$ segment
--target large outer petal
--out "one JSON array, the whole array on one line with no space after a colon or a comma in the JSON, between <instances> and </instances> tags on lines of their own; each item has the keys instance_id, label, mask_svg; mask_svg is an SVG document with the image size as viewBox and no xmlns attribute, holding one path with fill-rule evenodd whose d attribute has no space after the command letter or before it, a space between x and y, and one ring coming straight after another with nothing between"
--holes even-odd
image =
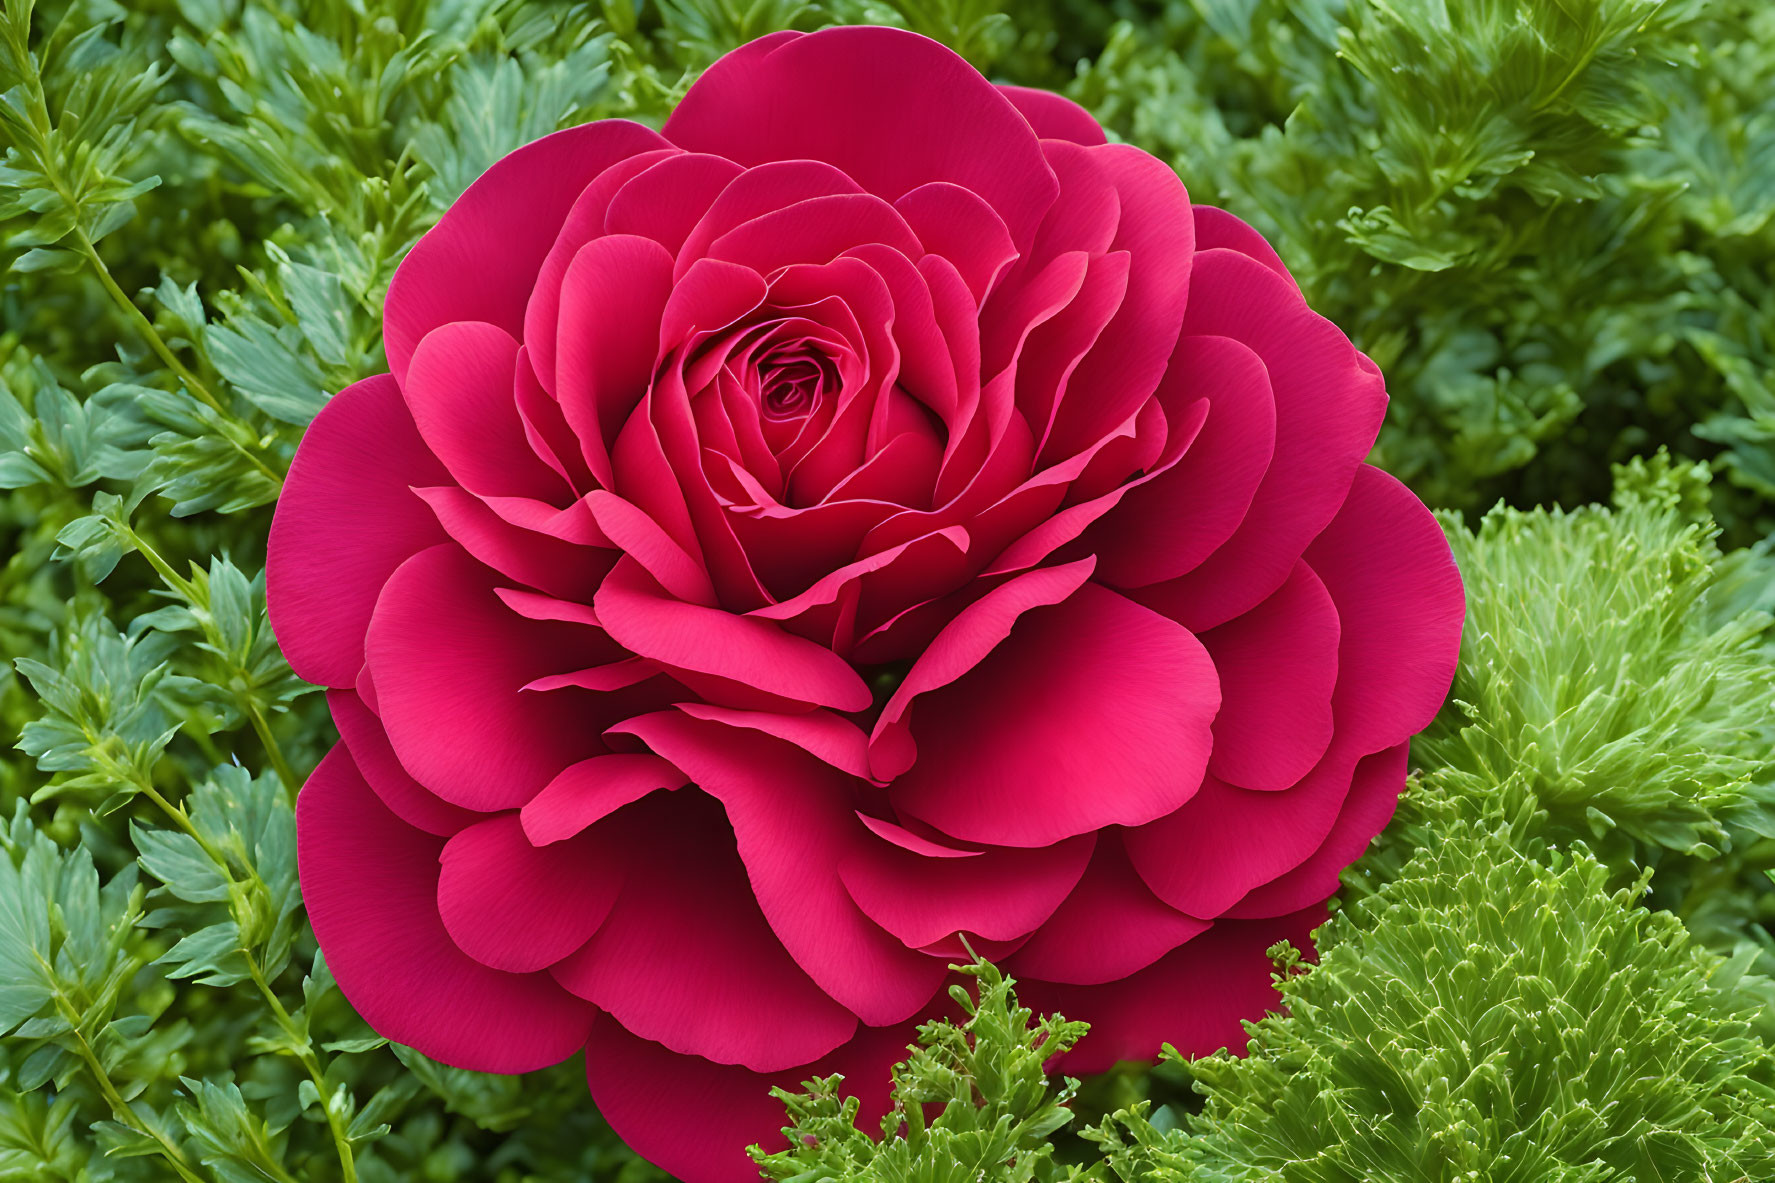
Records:
<instances>
[{"instance_id":1,"label":"large outer petal","mask_svg":"<svg viewBox=\"0 0 1775 1183\"><path fill-rule=\"evenodd\" d=\"M1236 533L1192 572L1139 597L1203 632L1251 608L1285 582L1296 560L1337 512L1385 416L1386 396L1380 373L1335 326L1309 309L1297 289L1263 264L1229 249L1214 249L1197 255L1184 334L1227 336L1249 347L1266 366L1276 403L1275 455Z\"/></svg>"},{"instance_id":2,"label":"large outer petal","mask_svg":"<svg viewBox=\"0 0 1775 1183\"><path fill-rule=\"evenodd\" d=\"M1092 861L1078 885L1056 911L1004 964L1006 971L1020 978L1036 978L1057 982L1097 984L1128 976L1211 928L1211 921L1183 914L1159 900L1137 875L1117 833L1099 833Z\"/></svg>"},{"instance_id":3,"label":"large outer petal","mask_svg":"<svg viewBox=\"0 0 1775 1183\"><path fill-rule=\"evenodd\" d=\"M1173 907L1204 917L1220 916L1253 889L1286 874L1312 857L1336 826L1356 775L1380 775L1386 768L1363 765L1345 744L1335 745L1318 766L1296 785L1279 792L1246 790L1208 775L1196 796L1174 813L1131 831L1125 836L1133 862L1152 891ZM1391 787L1396 797L1401 777Z\"/></svg>"},{"instance_id":4,"label":"large outer petal","mask_svg":"<svg viewBox=\"0 0 1775 1183\"><path fill-rule=\"evenodd\" d=\"M1036 847L1110 824L1138 825L1169 813L1195 793L1210 750L1209 727L1221 700L1212 665L1200 643L1185 628L1099 585L1087 584L1063 603L1024 614L1007 640L964 676L924 697L913 725L918 760L890 789L896 807L961 840Z\"/></svg>"},{"instance_id":5,"label":"large outer petal","mask_svg":"<svg viewBox=\"0 0 1775 1183\"><path fill-rule=\"evenodd\" d=\"M854 903L840 877L848 853L868 835L855 813L854 795L868 788L788 743L759 732L693 718L678 712L663 712L629 720L612 730L637 736L725 806L757 900L779 939L810 977L867 1024L883 1025L902 1021L927 1002L945 974L943 962L909 949L870 920Z\"/></svg>"},{"instance_id":6,"label":"large outer petal","mask_svg":"<svg viewBox=\"0 0 1775 1183\"><path fill-rule=\"evenodd\" d=\"M646 797L588 832L607 832L629 849L630 875L613 910L584 947L552 970L558 982L620 1021L629 1031L676 1051L762 1071L781 1070L826 1054L850 1038L858 1025L855 1016L822 991L787 953L770 928L753 895L721 805L700 792L690 789Z\"/></svg>"},{"instance_id":7,"label":"large outer petal","mask_svg":"<svg viewBox=\"0 0 1775 1183\"><path fill-rule=\"evenodd\" d=\"M584 1043L596 1011L542 975L511 974L487 968L460 951L447 934L437 909L438 859L444 840L411 828L384 807L363 780L345 747L335 747L310 777L298 799L298 856L305 906L330 968L347 999L377 1032L455 1066L479 1071L525 1072L560 1061Z\"/></svg>"},{"instance_id":8,"label":"large outer petal","mask_svg":"<svg viewBox=\"0 0 1775 1183\"><path fill-rule=\"evenodd\" d=\"M410 488L448 482L448 473L422 442L393 377L378 375L350 386L329 401L309 427L292 465L271 526L267 562L267 601L272 627L293 670L307 681L338 688L353 687L363 663L365 634L381 587L396 568L414 554L445 539L435 517Z\"/></svg>"},{"instance_id":9,"label":"large outer petal","mask_svg":"<svg viewBox=\"0 0 1775 1183\"><path fill-rule=\"evenodd\" d=\"M699 1183L755 1183L760 1175L744 1149L757 1142L774 1151L785 1145L780 1130L786 1120L782 1103L769 1094L772 1087L796 1088L805 1080L836 1074L845 1076L845 1090L861 1099L858 1127L874 1133L887 1110L892 1066L905 1059L916 1028L912 1021L885 1027L863 1027L851 1041L819 1060L795 1069L767 1074L671 1052L657 1044L633 1036L608 1016L600 1016L588 1042L587 1083L600 1113L628 1146L677 1177ZM694 1126L686 1128L686 1115L694 1115Z\"/></svg>"},{"instance_id":10,"label":"large outer petal","mask_svg":"<svg viewBox=\"0 0 1775 1183\"><path fill-rule=\"evenodd\" d=\"M1382 470L1364 465L1358 470L1348 495L1333 521L1305 554L1336 604L1342 627L1336 707L1336 728L1364 753L1375 752L1406 739L1429 724L1445 700L1457 666L1465 609L1464 591L1447 540L1431 513L1405 486Z\"/></svg>"},{"instance_id":11,"label":"large outer petal","mask_svg":"<svg viewBox=\"0 0 1775 1183\"><path fill-rule=\"evenodd\" d=\"M665 126L664 135L680 147L724 156L748 166L776 160L811 159L837 165L866 189L892 202L927 181L952 181L981 195L1000 213L1018 243L1027 247L1041 214L1053 200L1057 189L1031 127L1008 99L951 50L917 34L881 27L840 27L809 35L757 42L716 62L689 91Z\"/></svg>"},{"instance_id":12,"label":"large outer petal","mask_svg":"<svg viewBox=\"0 0 1775 1183\"><path fill-rule=\"evenodd\" d=\"M1339 621L1332 599L1312 567L1299 561L1287 582L1256 608L1200 636L1219 673L1223 695L1222 709L1214 724L1215 743L1209 771L1231 784L1254 789L1282 789L1296 783L1314 767L1330 746L1334 733L1332 698L1338 675Z\"/></svg>"},{"instance_id":13,"label":"large outer petal","mask_svg":"<svg viewBox=\"0 0 1775 1183\"><path fill-rule=\"evenodd\" d=\"M416 829L446 838L482 819L482 815L442 800L412 778L396 757L378 717L372 712L358 693L350 690L330 690L327 695L329 706L341 739L367 783L390 811Z\"/></svg>"},{"instance_id":14,"label":"large outer petal","mask_svg":"<svg viewBox=\"0 0 1775 1183\"><path fill-rule=\"evenodd\" d=\"M1300 949L1310 949L1310 933L1325 917L1323 905L1275 919L1243 922L1222 921L1146 969L1115 982L1100 985L1068 986L1023 979L1019 986L1020 1001L1041 1013L1057 1013L1091 1023L1091 1031L1072 1051L1058 1061L1055 1070L1076 1075L1102 1072L1121 1061L1152 1061L1167 1042L1187 1056L1205 1056L1223 1047L1242 1053L1248 1040L1242 1023L1281 1008L1267 948L1285 939Z\"/></svg>"},{"instance_id":15,"label":"large outer petal","mask_svg":"<svg viewBox=\"0 0 1775 1183\"><path fill-rule=\"evenodd\" d=\"M1366 756L1358 766L1334 827L1319 848L1302 863L1280 877L1253 890L1225 913L1231 918L1262 917L1284 914L1329 898L1337 889L1342 871L1356 860L1391 819L1406 780L1408 743Z\"/></svg>"},{"instance_id":16,"label":"large outer petal","mask_svg":"<svg viewBox=\"0 0 1775 1183\"><path fill-rule=\"evenodd\" d=\"M1051 91L1000 83L999 89L1028 121L1037 134L1044 139L1060 139L1088 146L1104 144L1106 138L1104 130L1087 110L1073 101Z\"/></svg>"},{"instance_id":17,"label":"large outer petal","mask_svg":"<svg viewBox=\"0 0 1775 1183\"><path fill-rule=\"evenodd\" d=\"M502 158L464 192L434 227L416 243L394 275L385 304L384 342L392 374L403 379L417 343L434 328L456 321L483 321L498 325L519 339L523 336L525 312L540 267L577 195L608 166L631 155L670 146L655 131L625 120L601 120L548 135Z\"/></svg>"},{"instance_id":18,"label":"large outer petal","mask_svg":"<svg viewBox=\"0 0 1775 1183\"><path fill-rule=\"evenodd\" d=\"M601 664L623 655L602 633L582 625L527 620L506 608L494 591L492 574L448 543L415 555L389 580L372 621L368 646L381 716L394 749L413 776L444 799L471 809L489 810L521 806L566 766L604 750L595 721L608 707L605 696L573 688L540 692L522 689L537 678Z\"/></svg>"}]
</instances>

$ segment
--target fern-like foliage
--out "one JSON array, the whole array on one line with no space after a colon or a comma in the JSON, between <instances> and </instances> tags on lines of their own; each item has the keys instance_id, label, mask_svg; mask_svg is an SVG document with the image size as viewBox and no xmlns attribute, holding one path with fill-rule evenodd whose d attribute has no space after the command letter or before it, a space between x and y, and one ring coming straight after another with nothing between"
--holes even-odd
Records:
<instances>
[{"instance_id":1,"label":"fern-like foliage","mask_svg":"<svg viewBox=\"0 0 1775 1183\"><path fill-rule=\"evenodd\" d=\"M1768 1178L1775 1168L1775 1059L1750 1029L1751 997L1736 988L1744 965L1725 962L1693 945L1676 918L1639 907L1643 881L1611 891L1611 870L1588 853L1542 852L1520 820L1516 825L1461 823L1413 858L1399 878L1319 930L1319 965L1281 980L1289 1014L1255 1023L1249 1057L1217 1056L1190 1066L1206 1108L1165 1134L1140 1112L1123 1113L1094 1131L1117 1175L1130 1183L1408 1183L1479 1180L1507 1183L1608 1183L1681 1179L1721 1183Z\"/></svg>"},{"instance_id":2,"label":"fern-like foliage","mask_svg":"<svg viewBox=\"0 0 1775 1183\"><path fill-rule=\"evenodd\" d=\"M857 1127L858 1099L845 1096L840 1075L807 1082L805 1092L773 1091L787 1105L789 1149L772 1154L752 1150L766 1178L779 1181L868 1180L883 1183L963 1183L970 1180L1027 1183L1080 1177L1079 1169L1056 1164L1051 1138L1074 1119L1068 1106L1079 1088L1076 1079L1050 1083L1043 1065L1078 1043L1088 1026L1056 1016L1039 1019L1016 1001L1013 981L982 960L957 969L974 979L974 989L953 985L950 997L963 1018L958 1022L939 1020L920 1025L917 1045L894 1071L891 1108L881 1121L879 1138Z\"/></svg>"},{"instance_id":3,"label":"fern-like foliage","mask_svg":"<svg viewBox=\"0 0 1775 1183\"><path fill-rule=\"evenodd\" d=\"M1569 511L1495 509L1471 531L1450 518L1449 535L1468 588L1468 624L1451 704L1414 746L1414 760L1425 768L1425 795L1460 796L1505 814L1525 800L1546 812L1548 832L1562 842L1580 837L1623 858L1644 860L1656 848L1710 858L1749 836L1775 836L1775 748L1775 666L1768 661L1770 615L1756 607L1730 612L1715 603L1722 561L1706 506L1708 472L1663 458L1622 470L1614 507L1588 506Z\"/></svg>"}]
</instances>

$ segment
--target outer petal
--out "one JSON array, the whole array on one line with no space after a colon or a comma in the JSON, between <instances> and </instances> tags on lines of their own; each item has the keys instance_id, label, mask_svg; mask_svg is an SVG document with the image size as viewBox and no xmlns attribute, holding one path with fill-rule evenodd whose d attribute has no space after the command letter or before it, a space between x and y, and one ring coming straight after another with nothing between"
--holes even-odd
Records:
<instances>
[{"instance_id":1,"label":"outer petal","mask_svg":"<svg viewBox=\"0 0 1775 1183\"><path fill-rule=\"evenodd\" d=\"M334 397L314 420L298 449L272 522L267 559L267 600L272 627L291 666L305 680L333 687L352 688L363 664L364 638L376 600L390 574L409 557L446 537L432 513L410 488L448 482L448 472L423 444L393 377L382 374L353 385Z\"/></svg>"},{"instance_id":2,"label":"outer petal","mask_svg":"<svg viewBox=\"0 0 1775 1183\"><path fill-rule=\"evenodd\" d=\"M843 27L751 47L717 61L688 92L664 127L665 136L680 147L721 155L747 166L782 160L811 159L837 165L869 191L891 201L926 181L952 181L981 195L1001 214L1019 244L1026 247L1041 214L1053 200L1057 189L1030 126L1013 105L964 60L935 41L904 31L879 27Z\"/></svg>"},{"instance_id":3,"label":"outer petal","mask_svg":"<svg viewBox=\"0 0 1775 1183\"><path fill-rule=\"evenodd\" d=\"M1333 828L1322 845L1299 866L1275 880L1258 887L1226 912L1232 917L1262 917L1282 914L1328 898L1336 892L1342 871L1356 860L1391 819L1406 780L1408 744L1402 743L1393 748L1365 757L1354 774L1351 790Z\"/></svg>"},{"instance_id":4,"label":"outer petal","mask_svg":"<svg viewBox=\"0 0 1775 1183\"><path fill-rule=\"evenodd\" d=\"M478 1071L522 1073L562 1060L585 1042L595 1011L544 976L511 974L487 968L460 951L448 936L437 910L438 857L444 841L411 828L386 809L364 782L345 747L336 747L313 772L298 799L298 853L304 903L329 965L347 999L378 1032L450 1064Z\"/></svg>"},{"instance_id":5,"label":"outer petal","mask_svg":"<svg viewBox=\"0 0 1775 1183\"><path fill-rule=\"evenodd\" d=\"M469 808L488 810L522 805L568 764L603 751L594 720L608 708L597 693L572 688L541 693L522 690L527 683L552 673L597 665L621 655L598 631L577 625L526 620L507 609L493 592L489 573L452 545L430 548L407 562L388 583L371 626L368 646L383 722L404 767L442 798Z\"/></svg>"},{"instance_id":6,"label":"outer petal","mask_svg":"<svg viewBox=\"0 0 1775 1183\"><path fill-rule=\"evenodd\" d=\"M957 615L918 658L879 716L870 739L870 760L877 778L888 781L910 769L916 756L916 745L911 736L912 716L921 695L947 687L973 669L1007 638L1021 615L1035 608L1059 603L1076 592L1090 576L1092 563L1088 560L1027 572L990 591Z\"/></svg>"},{"instance_id":7,"label":"outer petal","mask_svg":"<svg viewBox=\"0 0 1775 1183\"><path fill-rule=\"evenodd\" d=\"M1196 247L1198 251L1227 248L1252 258L1284 278L1292 285L1299 286L1271 244L1255 229L1238 217L1218 207L1196 205L1192 207L1196 233Z\"/></svg>"},{"instance_id":8,"label":"outer petal","mask_svg":"<svg viewBox=\"0 0 1775 1183\"><path fill-rule=\"evenodd\" d=\"M1377 370L1333 324L1309 310L1297 289L1260 263L1229 250L1216 249L1197 255L1184 333L1228 336L1250 347L1265 363L1276 399L1277 431L1274 458L1237 532L1200 566L1168 587L1166 612L1203 631L1246 611L1281 585L1310 541L1331 521L1378 431L1386 407L1385 387ZM1159 599L1143 595L1142 601L1157 604Z\"/></svg>"},{"instance_id":9,"label":"outer petal","mask_svg":"<svg viewBox=\"0 0 1775 1183\"><path fill-rule=\"evenodd\" d=\"M1136 825L1170 813L1195 793L1210 752L1210 724L1220 704L1219 686L1205 650L1189 631L1109 590L1090 583L1061 604L1024 615L1009 639L965 676L923 698L914 727L919 759L890 789L896 808L962 840L1034 847L1111 824Z\"/></svg>"},{"instance_id":10,"label":"outer petal","mask_svg":"<svg viewBox=\"0 0 1775 1183\"><path fill-rule=\"evenodd\" d=\"M540 970L571 954L591 937L609 912L627 876L626 851L594 830L560 844L539 848L530 844L516 815L508 813L480 822L451 837L442 850L437 903L444 925L457 945L482 964L521 974Z\"/></svg>"},{"instance_id":11,"label":"outer petal","mask_svg":"<svg viewBox=\"0 0 1775 1183\"><path fill-rule=\"evenodd\" d=\"M412 779L393 752L379 718L373 714L356 692L348 690L331 690L327 695L330 710L345 745L350 749L354 763L383 804L410 826L445 838L482 819L481 815L440 799Z\"/></svg>"},{"instance_id":12,"label":"outer petal","mask_svg":"<svg viewBox=\"0 0 1775 1183\"><path fill-rule=\"evenodd\" d=\"M607 1015L599 1017L588 1045L587 1074L591 1095L601 1115L631 1148L677 1177L703 1183L756 1183L759 1171L744 1149L757 1142L772 1150L785 1146L780 1130L785 1120L783 1105L769 1094L772 1087L794 1088L807 1079L842 1073L847 1091L861 1098L858 1127L873 1132L887 1110L892 1066L905 1058L915 1030L912 1022L877 1028L864 1027L851 1041L818 1061L790 1070L767 1074L678 1054L629 1033ZM694 1126L685 1126L685 1113L696 1114Z\"/></svg>"},{"instance_id":13,"label":"outer petal","mask_svg":"<svg viewBox=\"0 0 1775 1183\"><path fill-rule=\"evenodd\" d=\"M1282 789L1296 783L1318 763L1334 738L1332 696L1338 677L1339 619L1330 596L1309 565L1300 561L1283 587L1253 610L1201 636L1219 674L1223 694L1222 709L1214 724L1214 750L1209 770L1228 783L1251 789Z\"/></svg>"},{"instance_id":14,"label":"outer petal","mask_svg":"<svg viewBox=\"0 0 1775 1183\"><path fill-rule=\"evenodd\" d=\"M1464 591L1446 539L1431 513L1397 480L1373 466L1362 466L1338 515L1307 551L1307 558L1331 594L1343 623L1337 708L1337 729L1365 753L1391 746L1427 726L1442 705L1454 676L1465 612Z\"/></svg>"},{"instance_id":15,"label":"outer petal","mask_svg":"<svg viewBox=\"0 0 1775 1183\"><path fill-rule=\"evenodd\" d=\"M1125 836L1134 864L1154 893L1175 908L1204 917L1220 916L1249 891L1294 869L1312 856L1330 834L1350 793L1357 756L1341 742L1297 785L1279 793L1240 789L1208 775L1197 794L1177 812L1128 832Z\"/></svg>"},{"instance_id":16,"label":"outer petal","mask_svg":"<svg viewBox=\"0 0 1775 1183\"><path fill-rule=\"evenodd\" d=\"M1119 836L1113 833L1099 835L1092 861L1080 882L1055 912L1005 964L1006 971L1020 978L1087 984L1110 982L1141 970L1180 945L1207 931L1213 922L1184 914L1161 902L1141 880L1130 863Z\"/></svg>"},{"instance_id":17,"label":"outer petal","mask_svg":"<svg viewBox=\"0 0 1775 1183\"><path fill-rule=\"evenodd\" d=\"M1020 1001L1042 1013L1056 1012L1091 1023L1091 1032L1054 1069L1074 1076L1102 1072L1122 1061L1152 1061L1167 1042L1189 1057L1203 1056L1225 1047L1242 1053L1248 1040L1242 1023L1281 1009L1267 948L1286 939L1301 950L1310 948L1310 933L1325 917L1323 905L1288 916L1256 922L1220 922L1147 969L1121 980L1097 986L1066 986L1023 979L1019 987Z\"/></svg>"},{"instance_id":18,"label":"outer petal","mask_svg":"<svg viewBox=\"0 0 1775 1183\"><path fill-rule=\"evenodd\" d=\"M1088 146L1106 143L1105 133L1094 117L1082 106L1052 91L1005 84L1000 84L999 89L1028 121L1038 136L1044 139L1061 139Z\"/></svg>"},{"instance_id":19,"label":"outer petal","mask_svg":"<svg viewBox=\"0 0 1775 1183\"><path fill-rule=\"evenodd\" d=\"M945 974L943 962L912 951L871 922L852 901L839 877L845 858L865 834L850 797L863 786L789 744L763 734L667 712L632 719L613 730L637 736L725 806L757 900L782 944L823 990L872 1025L900 1022L927 1002Z\"/></svg>"},{"instance_id":20,"label":"outer petal","mask_svg":"<svg viewBox=\"0 0 1775 1183\"><path fill-rule=\"evenodd\" d=\"M654 131L633 122L612 119L589 123L546 136L500 159L467 190L409 252L392 280L385 305L384 344L394 377L403 379L417 342L436 327L458 321L483 321L501 326L515 337L522 337L526 307L539 269L578 193L609 165L638 153L671 146Z\"/></svg>"},{"instance_id":21,"label":"outer petal","mask_svg":"<svg viewBox=\"0 0 1775 1183\"><path fill-rule=\"evenodd\" d=\"M597 826L628 848L635 868L614 910L585 947L553 970L556 980L619 1020L629 1031L679 1052L763 1071L781 1070L825 1054L852 1037L857 1018L821 990L785 951L759 910L720 804L693 789L647 798Z\"/></svg>"}]
</instances>

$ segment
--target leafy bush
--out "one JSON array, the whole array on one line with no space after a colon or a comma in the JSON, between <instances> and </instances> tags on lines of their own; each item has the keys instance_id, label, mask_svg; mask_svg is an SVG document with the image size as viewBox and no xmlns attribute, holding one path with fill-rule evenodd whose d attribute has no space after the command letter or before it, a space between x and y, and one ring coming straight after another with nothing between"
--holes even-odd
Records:
<instances>
[{"instance_id":1,"label":"leafy bush","mask_svg":"<svg viewBox=\"0 0 1775 1183\"><path fill-rule=\"evenodd\" d=\"M1485 1179L1563 1183L1666 1179L1727 1180L1765 1178L1775 1167L1775 1059L1749 1028L1750 1000L1735 989L1743 964L1728 964L1692 945L1676 918L1637 907L1638 884L1610 893L1610 869L1588 854L1534 858L1539 846L1520 829L1462 823L1415 857L1396 880L1319 931L1320 964L1281 979L1289 1014L1255 1023L1250 1058L1213 1057L1190 1067L1207 1108L1179 1129L1162 1134L1141 1114L1097 1130L1116 1173L1126 1180L1349 1181Z\"/></svg>"},{"instance_id":2,"label":"leafy bush","mask_svg":"<svg viewBox=\"0 0 1775 1183\"><path fill-rule=\"evenodd\" d=\"M1607 466L1668 442L1689 456L1719 457L1737 487L1725 517L1738 543L1767 530L1775 473L1769 449L1775 276L1775 11L1756 0L1572 0L1543 4L1458 0L1176 0L1118 25L1071 89L1111 125L1174 163L1198 199L1226 205L1269 234L1315 304L1377 358L1395 395L1379 459L1433 503L1475 510L1503 495L1524 504L1555 500L1572 505L1607 496Z\"/></svg>"},{"instance_id":3,"label":"leafy bush","mask_svg":"<svg viewBox=\"0 0 1775 1183\"><path fill-rule=\"evenodd\" d=\"M787 1105L789 1149L771 1155L752 1149L767 1179L808 1182L815 1179L919 1181L1002 1179L1008 1183L1047 1180L1072 1174L1055 1163L1051 1136L1073 1122L1069 1107L1079 1082L1070 1079L1053 1089L1044 1073L1044 1063L1072 1048L1088 1028L1056 1017L1039 1020L1016 1001L1013 984L985 962L959 968L976 979L973 990L960 985L950 988L955 1004L966 1017L959 1022L933 1021L920 1026L918 1044L895 1070L892 1106L880 1122L879 1139L857 1127L859 1102L843 1093L841 1075L814 1081L806 1093L774 1090Z\"/></svg>"}]
</instances>

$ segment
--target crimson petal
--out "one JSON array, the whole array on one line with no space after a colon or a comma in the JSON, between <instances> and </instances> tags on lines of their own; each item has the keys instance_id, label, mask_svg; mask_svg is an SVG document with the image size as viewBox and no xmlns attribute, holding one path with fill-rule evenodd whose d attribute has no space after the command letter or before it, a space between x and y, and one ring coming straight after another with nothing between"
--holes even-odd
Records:
<instances>
[{"instance_id":1,"label":"crimson petal","mask_svg":"<svg viewBox=\"0 0 1775 1183\"><path fill-rule=\"evenodd\" d=\"M1057 190L1029 124L1013 105L961 57L929 38L886 27L841 27L750 46L719 60L697 80L669 118L662 134L680 147L720 155L749 166L772 161L812 159L838 166L867 190L890 201L929 181L952 181L981 195L1001 214L1019 246L1026 246L1040 217ZM896 96L894 103L882 103L884 93Z\"/></svg>"},{"instance_id":2,"label":"crimson petal","mask_svg":"<svg viewBox=\"0 0 1775 1183\"><path fill-rule=\"evenodd\" d=\"M671 147L657 132L630 121L612 119L588 123L546 136L502 158L463 193L433 228L411 248L392 279L385 304L384 343L392 374L403 380L418 342L436 327L460 321L485 321L521 336L526 312L540 267L577 195L608 166L640 152Z\"/></svg>"},{"instance_id":3,"label":"crimson petal","mask_svg":"<svg viewBox=\"0 0 1775 1183\"><path fill-rule=\"evenodd\" d=\"M1099 585L1087 584L1062 603L1023 614L1009 638L954 683L925 696L913 728L918 760L890 788L896 808L962 840L1014 846L1040 846L1111 824L1136 825L1173 812L1196 792L1210 753L1210 725L1221 700L1214 669L1199 641L1183 627Z\"/></svg>"},{"instance_id":4,"label":"crimson petal","mask_svg":"<svg viewBox=\"0 0 1775 1183\"><path fill-rule=\"evenodd\" d=\"M325 406L308 429L294 459L272 522L267 559L267 600L272 628L293 670L306 681L334 687L352 688L364 663L364 638L378 596L391 573L412 555L446 539L434 516L410 488L447 482L450 475L422 441L394 378L382 374L347 387Z\"/></svg>"},{"instance_id":5,"label":"crimson petal","mask_svg":"<svg viewBox=\"0 0 1775 1183\"><path fill-rule=\"evenodd\" d=\"M445 840L412 829L381 804L342 745L324 757L300 793L297 810L299 868L305 908L332 973L357 1012L381 1034L456 1067L487 1072L528 1072L559 1061L584 1044L596 1011L543 975L510 974L486 967L462 952L448 936L437 909L438 858Z\"/></svg>"}]
</instances>

